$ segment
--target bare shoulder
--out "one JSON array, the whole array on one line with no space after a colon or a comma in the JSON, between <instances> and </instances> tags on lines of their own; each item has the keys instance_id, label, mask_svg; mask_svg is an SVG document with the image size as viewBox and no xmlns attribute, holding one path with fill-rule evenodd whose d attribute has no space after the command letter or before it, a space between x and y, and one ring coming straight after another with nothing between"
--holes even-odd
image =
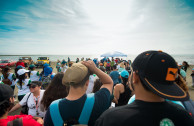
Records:
<instances>
[{"instance_id":1,"label":"bare shoulder","mask_svg":"<svg viewBox=\"0 0 194 126\"><path fill-rule=\"evenodd\" d=\"M115 87L115 89L120 91L124 90L124 88L123 84L118 84L116 85L115 85L114 89Z\"/></svg>"}]
</instances>

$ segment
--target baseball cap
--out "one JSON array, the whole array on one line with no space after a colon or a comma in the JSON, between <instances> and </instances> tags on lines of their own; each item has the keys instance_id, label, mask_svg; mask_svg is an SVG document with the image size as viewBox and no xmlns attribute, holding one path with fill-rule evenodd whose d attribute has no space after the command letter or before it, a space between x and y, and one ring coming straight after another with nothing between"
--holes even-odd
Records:
<instances>
[{"instance_id":1,"label":"baseball cap","mask_svg":"<svg viewBox=\"0 0 194 126\"><path fill-rule=\"evenodd\" d=\"M33 64L29 65L29 68L34 68L35 66L36 65Z\"/></svg>"},{"instance_id":2,"label":"baseball cap","mask_svg":"<svg viewBox=\"0 0 194 126\"><path fill-rule=\"evenodd\" d=\"M23 69L19 69L17 72L17 73L19 76L24 74L25 73L29 72L29 70Z\"/></svg>"},{"instance_id":3,"label":"baseball cap","mask_svg":"<svg viewBox=\"0 0 194 126\"><path fill-rule=\"evenodd\" d=\"M8 99L13 96L13 89L9 86L5 84L0 84L0 106L2 104Z\"/></svg>"},{"instance_id":4,"label":"baseball cap","mask_svg":"<svg viewBox=\"0 0 194 126\"><path fill-rule=\"evenodd\" d=\"M24 69L24 67L20 65L19 66L18 64L17 69Z\"/></svg>"},{"instance_id":5,"label":"baseball cap","mask_svg":"<svg viewBox=\"0 0 194 126\"><path fill-rule=\"evenodd\" d=\"M126 78L130 77L129 76L129 75L128 71L124 70L119 74L123 77Z\"/></svg>"},{"instance_id":6,"label":"baseball cap","mask_svg":"<svg viewBox=\"0 0 194 126\"><path fill-rule=\"evenodd\" d=\"M190 99L189 98L189 97L185 91L176 84L174 82L178 73L178 68L176 63L174 59L168 54L164 52L160 51L147 51L142 53L137 56L132 64L133 71L137 71L136 72L139 76L142 83L148 87L152 92L163 98L171 100L178 100L182 101Z\"/></svg>"},{"instance_id":7,"label":"baseball cap","mask_svg":"<svg viewBox=\"0 0 194 126\"><path fill-rule=\"evenodd\" d=\"M86 77L90 75L90 73L87 67L84 65L80 63L73 63L73 65L67 69L65 73L64 74L62 81L63 84L66 85L73 85L78 84L84 82L84 81L86 78Z\"/></svg>"},{"instance_id":8,"label":"baseball cap","mask_svg":"<svg viewBox=\"0 0 194 126\"><path fill-rule=\"evenodd\" d=\"M178 66L182 66L181 62L180 64L179 62Z\"/></svg>"}]
</instances>

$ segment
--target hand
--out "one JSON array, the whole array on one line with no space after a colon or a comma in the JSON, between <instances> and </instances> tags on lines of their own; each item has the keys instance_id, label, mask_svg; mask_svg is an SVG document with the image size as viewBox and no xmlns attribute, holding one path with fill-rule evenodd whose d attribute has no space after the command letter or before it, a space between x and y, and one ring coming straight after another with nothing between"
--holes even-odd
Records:
<instances>
[{"instance_id":1,"label":"hand","mask_svg":"<svg viewBox=\"0 0 194 126\"><path fill-rule=\"evenodd\" d=\"M35 120L42 125L44 124L44 122L42 118L38 117L34 117Z\"/></svg>"},{"instance_id":2,"label":"hand","mask_svg":"<svg viewBox=\"0 0 194 126\"><path fill-rule=\"evenodd\" d=\"M86 61L80 62L87 67L90 71L91 73L95 73L95 71L97 68L95 64L92 60L88 60L90 61Z\"/></svg>"}]
</instances>

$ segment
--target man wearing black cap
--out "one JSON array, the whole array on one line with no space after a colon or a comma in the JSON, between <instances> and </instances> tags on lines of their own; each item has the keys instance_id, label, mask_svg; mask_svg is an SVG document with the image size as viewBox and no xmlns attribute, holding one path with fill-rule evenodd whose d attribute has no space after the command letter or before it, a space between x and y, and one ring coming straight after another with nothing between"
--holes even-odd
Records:
<instances>
[{"instance_id":1,"label":"man wearing black cap","mask_svg":"<svg viewBox=\"0 0 194 126\"><path fill-rule=\"evenodd\" d=\"M132 65L132 74L130 80L130 84L131 90L133 90L136 96L135 101L131 104L113 109L110 109L103 113L100 118L96 122L95 126L123 126L127 125L136 126L189 126L194 126L194 121L188 113L181 107L171 102L164 101L165 99L174 100L188 100L188 95L181 88L174 83L177 76L178 68L174 59L169 55L161 51L146 51L137 56Z\"/></svg>"},{"instance_id":2,"label":"man wearing black cap","mask_svg":"<svg viewBox=\"0 0 194 126\"><path fill-rule=\"evenodd\" d=\"M10 124L11 125L10 123L16 124L20 123L21 125L21 122L23 126L41 126L41 124L37 122L43 122L43 120L41 118L37 117L33 117L30 115L22 115L8 116L8 114L9 110L13 107L14 103L13 92L12 88L9 86L4 84L0 84L0 126L6 126Z\"/></svg>"}]
</instances>

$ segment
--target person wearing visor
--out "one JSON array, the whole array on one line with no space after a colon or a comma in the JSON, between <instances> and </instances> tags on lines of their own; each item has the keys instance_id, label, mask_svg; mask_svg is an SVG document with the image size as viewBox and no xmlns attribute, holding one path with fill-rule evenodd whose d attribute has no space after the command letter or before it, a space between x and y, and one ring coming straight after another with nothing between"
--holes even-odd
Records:
<instances>
[{"instance_id":1,"label":"person wearing visor","mask_svg":"<svg viewBox=\"0 0 194 126\"><path fill-rule=\"evenodd\" d=\"M10 112L12 112L18 109L27 104L29 109L28 111L28 115L33 115L31 116L39 117L43 118L45 114L45 113L40 110L40 103L42 99L43 93L44 95L44 90L41 90L41 85L43 84L39 81L32 81L31 83L27 85L29 87L30 91L30 92L25 95L22 100L11 109Z\"/></svg>"},{"instance_id":2,"label":"person wearing visor","mask_svg":"<svg viewBox=\"0 0 194 126\"><path fill-rule=\"evenodd\" d=\"M42 99L44 92L44 90L41 90L41 85L43 84L39 81L32 81L31 83L27 85L29 87L30 91L30 92L25 95L22 100L11 109L10 112L12 112L18 109L27 104L29 109L28 111L28 115L33 115L31 116L39 117L43 118L45 114L45 113L40 110L40 103Z\"/></svg>"},{"instance_id":3,"label":"person wearing visor","mask_svg":"<svg viewBox=\"0 0 194 126\"><path fill-rule=\"evenodd\" d=\"M15 82L16 87L17 85L18 93L18 100L21 101L24 96L28 93L30 92L29 87L26 85L30 84L31 80L29 79L27 79L29 70L23 69L19 69L17 72L18 77Z\"/></svg>"},{"instance_id":4,"label":"person wearing visor","mask_svg":"<svg viewBox=\"0 0 194 126\"><path fill-rule=\"evenodd\" d=\"M142 53L137 56L132 64L132 71L130 79L130 86L136 97L134 102L128 105L107 110L100 116L96 122L95 126L124 126L128 125L135 126L188 126L194 126L194 121L189 113L180 106L169 101L165 101L165 99L180 101L188 100L189 98L188 94L179 87L175 82L176 77L178 72L178 67L174 59L168 54L161 51L147 51Z\"/></svg>"},{"instance_id":5,"label":"person wearing visor","mask_svg":"<svg viewBox=\"0 0 194 126\"><path fill-rule=\"evenodd\" d=\"M43 122L43 120L41 118L37 117L33 117L30 115L20 115L8 116L8 114L9 110L13 107L14 103L13 90L10 86L3 84L1 84L0 87L0 126L11 126L12 123L15 126L14 124L18 124L18 123L22 125L23 126L42 126Z\"/></svg>"},{"instance_id":6,"label":"person wearing visor","mask_svg":"<svg viewBox=\"0 0 194 126\"><path fill-rule=\"evenodd\" d=\"M120 73L122 81L122 82L121 84L117 84L114 88L114 97L113 102L114 102L116 107L119 106L125 105L127 104L129 99L130 99L131 95L131 91L127 84L128 82L128 80L129 76L130 76L128 71L124 70Z\"/></svg>"}]
</instances>

